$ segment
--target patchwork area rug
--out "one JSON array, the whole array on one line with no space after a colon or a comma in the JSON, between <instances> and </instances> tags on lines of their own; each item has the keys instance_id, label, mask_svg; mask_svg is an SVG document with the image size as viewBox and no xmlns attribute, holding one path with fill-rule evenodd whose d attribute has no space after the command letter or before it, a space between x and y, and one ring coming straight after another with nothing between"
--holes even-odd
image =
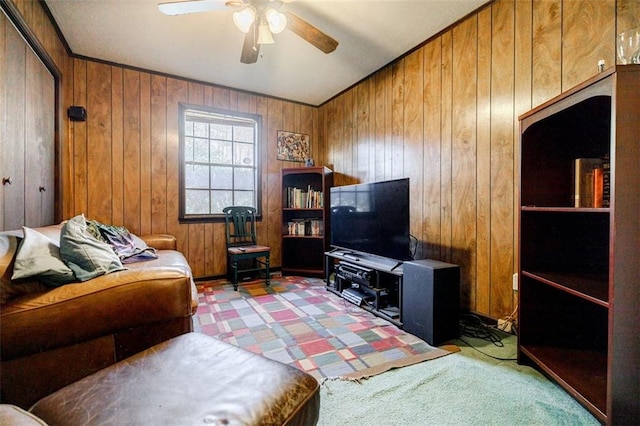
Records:
<instances>
[{"instance_id":1,"label":"patchwork area rug","mask_svg":"<svg viewBox=\"0 0 640 426\"><path fill-rule=\"evenodd\" d=\"M196 330L277 361L292 365L311 374L319 380L332 377L362 378L381 373L390 369L413 364L445 355L458 350L456 346L435 348L416 337L327 291L321 279L286 276L272 278L270 287L266 287L263 279L241 284L237 292L233 290L233 286L225 280L220 280L198 283L199 303Z\"/></svg>"}]
</instances>

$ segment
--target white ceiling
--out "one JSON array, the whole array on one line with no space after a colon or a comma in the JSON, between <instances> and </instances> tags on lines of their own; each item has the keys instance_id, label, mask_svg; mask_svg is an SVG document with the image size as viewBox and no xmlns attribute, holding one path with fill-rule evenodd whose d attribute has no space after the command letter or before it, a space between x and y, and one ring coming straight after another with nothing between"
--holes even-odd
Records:
<instances>
[{"instance_id":1,"label":"white ceiling","mask_svg":"<svg viewBox=\"0 0 640 426\"><path fill-rule=\"evenodd\" d=\"M263 46L262 55L255 64L240 64L244 34L237 30L232 21L233 9L172 16L161 14L157 7L158 0L45 0L74 54L130 66L314 105L319 105L402 55L489 1L482 0L298 0L283 4L281 10L288 9L340 42L334 53L325 54L289 31L274 36L276 44Z\"/></svg>"}]
</instances>

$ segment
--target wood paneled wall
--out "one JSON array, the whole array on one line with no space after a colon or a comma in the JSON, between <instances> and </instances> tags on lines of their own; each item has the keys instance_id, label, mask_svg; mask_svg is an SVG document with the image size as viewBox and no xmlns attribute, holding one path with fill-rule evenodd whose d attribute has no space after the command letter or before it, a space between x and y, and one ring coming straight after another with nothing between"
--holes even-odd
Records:
<instances>
[{"instance_id":1,"label":"wood paneled wall","mask_svg":"<svg viewBox=\"0 0 640 426\"><path fill-rule=\"evenodd\" d=\"M404 177L411 178L411 231L418 241L415 258L435 258L461 265L463 307L495 318L510 314L516 304L511 275L517 271L517 209L518 203L519 115L597 73L598 60L604 59L608 67L615 63L615 33L640 25L640 2L629 0L499 0L473 14L321 107L322 136L327 164L334 169L336 185Z\"/></svg>"},{"instance_id":2,"label":"wood paneled wall","mask_svg":"<svg viewBox=\"0 0 640 426\"><path fill-rule=\"evenodd\" d=\"M515 301L511 288L511 275L517 268L517 209L518 115L594 74L601 57L609 65L615 62L615 34L640 25L640 1L631 0L500 0L481 10L319 108L304 105L72 57L67 52L37 0L11 0L63 73L62 112L70 105L86 106L89 118L86 123L61 122L61 200L64 219L80 212L97 219L124 225L137 233L164 232L175 234L197 277L225 273L222 224L178 224L177 219L177 184L178 104L182 101L262 114L263 208L265 218L259 227L260 239L274 247L274 266L280 265L280 168L300 165L275 160L275 134L280 128L311 134L313 155L318 165L327 165L336 171L336 185L410 176L412 232L418 239L417 256L443 259L461 264L464 307L497 318L511 312Z\"/></svg>"},{"instance_id":3,"label":"wood paneled wall","mask_svg":"<svg viewBox=\"0 0 640 426\"><path fill-rule=\"evenodd\" d=\"M62 220L84 212L86 217L126 227L135 233L170 233L177 237L179 248L186 256L196 277L223 275L226 271L224 228L222 224L178 224L178 107L181 102L260 114L262 118L260 147L262 172L262 198L263 220L258 226L259 242L272 246L272 266L280 266L281 211L280 172L283 167L296 167L302 164L276 160L276 136L278 129L310 134L312 156L319 164L323 163L318 136L319 108L230 89L89 60L74 58L68 54L38 0L14 0L14 4L34 34L63 72L62 114L61 181ZM86 106L88 118L86 122L71 122L66 119L66 110L71 105Z\"/></svg>"},{"instance_id":4,"label":"wood paneled wall","mask_svg":"<svg viewBox=\"0 0 640 426\"><path fill-rule=\"evenodd\" d=\"M260 145L262 172L262 208L265 218L258 226L260 243L271 245L273 266L280 266L281 213L280 208L280 169L300 164L276 160L276 132L283 129L310 134L312 141L316 140L318 108L204 84L197 83L83 59L74 59L74 104L87 106L87 122L73 122L71 134L73 202L67 216L83 213L88 217L107 223L122 224L136 234L167 233L177 236L179 250L186 255L196 277L220 275L226 272L224 225L219 223L183 224L178 223L179 117L179 103L186 103L262 115L262 124Z\"/></svg>"}]
</instances>

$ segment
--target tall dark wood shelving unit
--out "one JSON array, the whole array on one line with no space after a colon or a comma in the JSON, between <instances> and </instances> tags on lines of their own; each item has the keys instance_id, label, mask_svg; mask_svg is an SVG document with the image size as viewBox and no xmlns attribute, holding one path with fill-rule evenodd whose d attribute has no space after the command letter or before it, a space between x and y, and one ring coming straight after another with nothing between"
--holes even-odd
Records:
<instances>
[{"instance_id":1,"label":"tall dark wood shelving unit","mask_svg":"<svg viewBox=\"0 0 640 426\"><path fill-rule=\"evenodd\" d=\"M605 424L640 424L640 375L638 365L640 355L640 191L640 66L627 65L614 67L521 116L521 149L519 327L518 361L536 366L553 379ZM610 206L603 208L573 208L573 166L575 158L605 157L610 158Z\"/></svg>"},{"instance_id":2,"label":"tall dark wood shelving unit","mask_svg":"<svg viewBox=\"0 0 640 426\"><path fill-rule=\"evenodd\" d=\"M329 201L329 191L333 184L333 172L325 167L300 167L282 169L282 274L295 274L320 277L324 275L324 253L329 247L330 224L328 211ZM322 191L322 205L311 207L289 207L289 196L287 191L291 188L296 188L301 191L306 191L310 188L314 191ZM293 222L312 221L319 221L320 232L294 233L289 232L288 223Z\"/></svg>"}]
</instances>

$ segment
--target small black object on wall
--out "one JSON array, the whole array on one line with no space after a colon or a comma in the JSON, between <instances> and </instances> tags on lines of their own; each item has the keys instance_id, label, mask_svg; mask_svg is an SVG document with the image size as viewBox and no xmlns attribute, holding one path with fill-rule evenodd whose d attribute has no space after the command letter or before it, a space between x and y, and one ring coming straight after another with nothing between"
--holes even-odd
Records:
<instances>
[{"instance_id":1,"label":"small black object on wall","mask_svg":"<svg viewBox=\"0 0 640 426\"><path fill-rule=\"evenodd\" d=\"M87 117L85 108L80 106L70 106L68 109L68 116L71 121L86 121Z\"/></svg>"}]
</instances>

